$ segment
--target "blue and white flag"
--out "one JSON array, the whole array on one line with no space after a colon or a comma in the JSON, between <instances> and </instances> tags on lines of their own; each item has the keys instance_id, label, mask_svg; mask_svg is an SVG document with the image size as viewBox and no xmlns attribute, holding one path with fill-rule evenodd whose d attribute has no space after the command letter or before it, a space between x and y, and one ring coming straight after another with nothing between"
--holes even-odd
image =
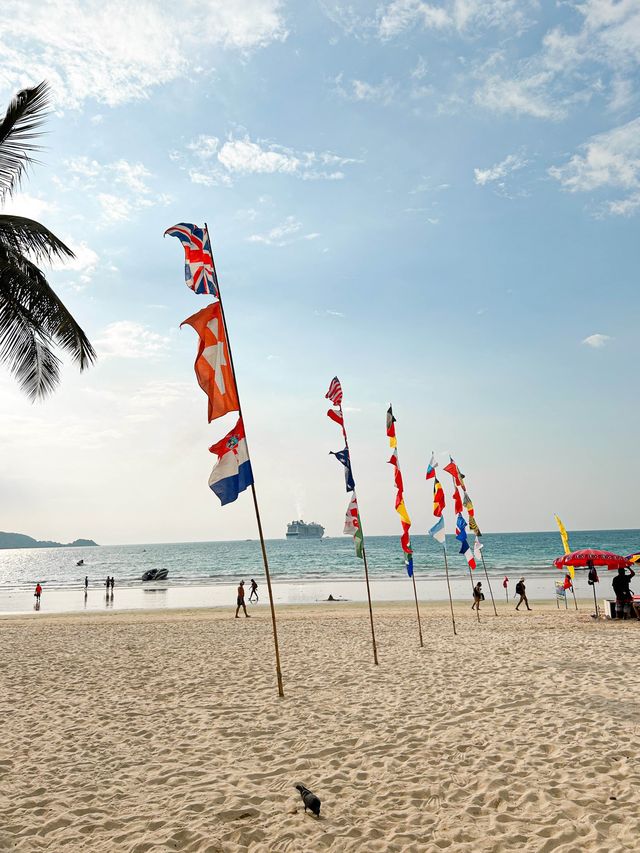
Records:
<instances>
[{"instance_id":1,"label":"blue and white flag","mask_svg":"<svg viewBox=\"0 0 640 853\"><path fill-rule=\"evenodd\" d=\"M413 558L412 554L405 554L405 564L407 571L409 577L412 577L414 573Z\"/></svg>"},{"instance_id":2,"label":"blue and white flag","mask_svg":"<svg viewBox=\"0 0 640 853\"><path fill-rule=\"evenodd\" d=\"M432 536L436 541L443 545L445 544L445 527L444 518L441 516L436 522L433 526L428 532L428 535Z\"/></svg>"},{"instance_id":3,"label":"blue and white flag","mask_svg":"<svg viewBox=\"0 0 640 853\"><path fill-rule=\"evenodd\" d=\"M351 468L349 452L348 448L346 446L344 450L336 452L330 452L330 455L334 455L345 468L345 483L347 492L353 491L355 488L355 484Z\"/></svg>"},{"instance_id":4,"label":"blue and white flag","mask_svg":"<svg viewBox=\"0 0 640 853\"><path fill-rule=\"evenodd\" d=\"M235 501L240 493L254 483L242 419L239 418L234 428L221 440L208 449L219 457L209 477L209 486L218 497L223 505Z\"/></svg>"}]
</instances>

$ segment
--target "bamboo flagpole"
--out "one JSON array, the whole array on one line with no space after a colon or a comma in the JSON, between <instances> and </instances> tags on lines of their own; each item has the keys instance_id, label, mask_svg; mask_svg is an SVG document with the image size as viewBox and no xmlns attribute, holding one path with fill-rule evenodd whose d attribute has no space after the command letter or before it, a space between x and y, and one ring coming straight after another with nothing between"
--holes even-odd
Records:
<instances>
[{"instance_id":1,"label":"bamboo flagpole","mask_svg":"<svg viewBox=\"0 0 640 853\"><path fill-rule=\"evenodd\" d=\"M284 693L277 630L277 625L269 565L256 490L254 482L251 482L251 490L255 513L268 592L274 645L278 694L283 699ZM218 294L229 356L230 365L237 391L239 416L244 421L238 388L237 379L222 296L214 260L211 253L211 259L215 278L218 284ZM210 244L207 223L205 222L204 228L207 240Z\"/></svg>"},{"instance_id":2,"label":"bamboo flagpole","mask_svg":"<svg viewBox=\"0 0 640 853\"><path fill-rule=\"evenodd\" d=\"M437 465L434 460L434 455L433 453L427 470L426 479L434 479L433 493L433 513L436 519L435 523L429 530L427 534L442 546L445 571L451 614L452 626L454 635L457 635L450 582L446 549L446 541L445 526L443 514L445 506L445 498L443 489L435 474L435 469Z\"/></svg>"},{"instance_id":3,"label":"bamboo flagpole","mask_svg":"<svg viewBox=\"0 0 640 853\"><path fill-rule=\"evenodd\" d=\"M209 398L209 422L237 410L239 418L237 428L211 449L222 459L221 453L231 455L232 450L239 455L238 449L244 444L243 452L249 465L242 485L238 484L239 476L235 476L236 485L232 490L232 496L215 491L223 504L235 500L240 492L250 485L252 494L270 603L275 656L278 696L284 697L274 602L268 561L257 496L251 468L235 369L221 293L206 222L203 229L190 223L180 223L164 231L165 235L176 236L183 245L185 253L185 276L187 285L197 294L210 295L218 299L185 321L195 329L200 338L200 346L195 367L199 383ZM226 349L220 333L218 317L222 320ZM233 443L218 451L219 444L233 438ZM205 340L208 335L209 352L206 357ZM210 486L214 488L213 483L220 484L210 478Z\"/></svg>"},{"instance_id":4,"label":"bamboo flagpole","mask_svg":"<svg viewBox=\"0 0 640 853\"><path fill-rule=\"evenodd\" d=\"M353 534L356 550L356 555L363 560L370 624L374 664L378 665L378 660L367 559L364 537L358 506L351 464L350 453L342 407L343 393L339 379L334 377L325 396L331 403L333 407L327 411L327 416L333 421L340 425L345 443L345 450L333 453L345 468L345 480L347 493L352 492L352 497L347 512L344 532Z\"/></svg>"},{"instance_id":5,"label":"bamboo flagpole","mask_svg":"<svg viewBox=\"0 0 640 853\"><path fill-rule=\"evenodd\" d=\"M413 552L409 534L411 523L404 502L404 494L403 481L399 463L397 448L397 439L395 431L395 418L392 411L391 403L387 412L386 430L392 452L389 462L394 466L394 481L396 488L395 508L400 518L403 532L401 536L401 546L405 554L407 571L412 580L417 619L420 647L424 646L423 639L413 560Z\"/></svg>"}]
</instances>

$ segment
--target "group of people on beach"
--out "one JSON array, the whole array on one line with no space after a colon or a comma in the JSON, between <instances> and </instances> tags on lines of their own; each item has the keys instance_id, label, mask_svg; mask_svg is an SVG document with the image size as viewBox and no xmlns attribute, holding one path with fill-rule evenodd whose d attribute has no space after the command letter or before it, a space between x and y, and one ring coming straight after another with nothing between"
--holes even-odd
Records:
<instances>
[{"instance_id":1,"label":"group of people on beach","mask_svg":"<svg viewBox=\"0 0 640 853\"><path fill-rule=\"evenodd\" d=\"M526 593L525 577L521 577L515 588L515 595L519 595L519 599L515 609L518 610L523 603L526 605L527 610L531 611ZM480 608L480 602L486 600L482 590L482 582L478 581L473 588L473 603L471 609L479 612Z\"/></svg>"}]
</instances>

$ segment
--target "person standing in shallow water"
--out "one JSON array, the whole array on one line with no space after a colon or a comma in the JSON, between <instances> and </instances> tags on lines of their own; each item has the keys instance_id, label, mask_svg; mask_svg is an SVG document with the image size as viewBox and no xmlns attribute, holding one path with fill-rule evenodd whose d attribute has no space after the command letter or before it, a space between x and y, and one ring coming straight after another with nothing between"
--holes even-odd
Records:
<instances>
[{"instance_id":1,"label":"person standing in shallow water","mask_svg":"<svg viewBox=\"0 0 640 853\"><path fill-rule=\"evenodd\" d=\"M245 598L244 581L242 580L239 585L237 589L237 606L235 616L235 618L239 618L239 611L242 606L243 611L246 617L250 618L247 612L245 602Z\"/></svg>"},{"instance_id":2,"label":"person standing in shallow water","mask_svg":"<svg viewBox=\"0 0 640 853\"><path fill-rule=\"evenodd\" d=\"M529 612L531 609L529 605L526 593L525 578L521 577L515 588L515 593L520 596L518 603L515 609L519 610L521 604L524 602Z\"/></svg>"}]
</instances>

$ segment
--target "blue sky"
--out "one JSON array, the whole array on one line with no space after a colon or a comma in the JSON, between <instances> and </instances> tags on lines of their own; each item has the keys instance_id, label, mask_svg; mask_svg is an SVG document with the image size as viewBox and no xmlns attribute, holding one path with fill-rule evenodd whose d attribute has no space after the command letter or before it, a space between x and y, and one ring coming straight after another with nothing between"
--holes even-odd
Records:
<instances>
[{"instance_id":1,"label":"blue sky","mask_svg":"<svg viewBox=\"0 0 640 853\"><path fill-rule=\"evenodd\" d=\"M0 94L4 105L19 87L48 79L55 101L40 162L8 208L43 221L76 250L77 260L50 278L97 346L99 363L81 376L67 365L59 391L45 403L30 405L5 371L0 373L0 526L46 538L89 536L105 543L254 537L250 497L222 509L206 486L213 459L206 448L226 432L227 422L206 423L206 400L193 377L194 333L178 323L207 303L183 284L181 248L162 232L176 221L209 222L229 322L247 431L268 536L282 536L287 522L301 514L340 534L347 504L341 472L328 451L339 449L338 430L325 416L324 393L335 373L343 380L354 469L366 533L398 532L384 423L387 405L393 401L409 511L417 533L431 525L431 494L423 473L433 448L444 463L450 451L465 472L481 526L487 531L552 529L554 511L572 528L638 527L632 488L638 475L636 374L640 192L640 1L547 4L502 0L280 3L275 0L184 2L178 17L158 3L7 0L0 26Z\"/></svg>"}]
</instances>

